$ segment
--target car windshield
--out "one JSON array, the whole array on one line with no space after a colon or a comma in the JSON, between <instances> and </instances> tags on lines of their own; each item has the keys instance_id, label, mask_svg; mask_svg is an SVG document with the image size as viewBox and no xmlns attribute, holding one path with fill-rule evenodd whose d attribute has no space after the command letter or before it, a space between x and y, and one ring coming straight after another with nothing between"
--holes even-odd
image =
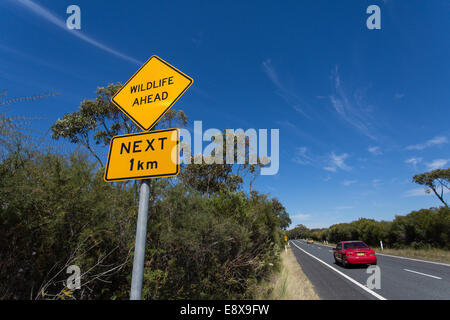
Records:
<instances>
[{"instance_id":1,"label":"car windshield","mask_svg":"<svg viewBox=\"0 0 450 320\"><path fill-rule=\"evenodd\" d=\"M361 242L353 242L349 243L345 243L344 246L345 249L353 249L362 248L366 248L368 247L365 243Z\"/></svg>"}]
</instances>

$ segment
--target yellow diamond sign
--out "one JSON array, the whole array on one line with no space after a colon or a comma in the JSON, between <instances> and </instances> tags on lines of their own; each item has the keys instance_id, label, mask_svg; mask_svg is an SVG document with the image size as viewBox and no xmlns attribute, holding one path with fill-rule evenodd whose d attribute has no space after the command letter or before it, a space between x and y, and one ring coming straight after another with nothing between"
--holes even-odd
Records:
<instances>
[{"instance_id":1,"label":"yellow diamond sign","mask_svg":"<svg viewBox=\"0 0 450 320\"><path fill-rule=\"evenodd\" d=\"M141 67L111 99L114 104L137 124L141 128L145 131L150 130L157 122L172 106L190 86L194 80L160 58L154 55L145 63Z\"/></svg>"}]
</instances>

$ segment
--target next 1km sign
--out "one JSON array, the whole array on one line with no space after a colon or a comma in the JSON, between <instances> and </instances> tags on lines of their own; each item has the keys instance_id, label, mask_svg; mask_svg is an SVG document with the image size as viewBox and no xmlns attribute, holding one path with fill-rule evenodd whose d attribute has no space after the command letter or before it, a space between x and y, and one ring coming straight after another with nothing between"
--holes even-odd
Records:
<instances>
[{"instance_id":1,"label":"next 1km sign","mask_svg":"<svg viewBox=\"0 0 450 320\"><path fill-rule=\"evenodd\" d=\"M180 148L179 144L180 136L179 129L168 129L164 130L154 131L143 133L114 136L111 141L108 159L104 179L108 182L115 181L141 179L176 176L179 172Z\"/></svg>"}]
</instances>

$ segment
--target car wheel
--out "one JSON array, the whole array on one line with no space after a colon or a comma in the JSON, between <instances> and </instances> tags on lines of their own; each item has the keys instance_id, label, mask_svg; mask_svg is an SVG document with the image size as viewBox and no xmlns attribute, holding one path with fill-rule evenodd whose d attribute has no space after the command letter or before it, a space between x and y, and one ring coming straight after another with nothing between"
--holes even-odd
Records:
<instances>
[{"instance_id":1,"label":"car wheel","mask_svg":"<svg viewBox=\"0 0 450 320\"><path fill-rule=\"evenodd\" d=\"M343 267L347 268L349 264L348 263L343 257L342 262Z\"/></svg>"}]
</instances>

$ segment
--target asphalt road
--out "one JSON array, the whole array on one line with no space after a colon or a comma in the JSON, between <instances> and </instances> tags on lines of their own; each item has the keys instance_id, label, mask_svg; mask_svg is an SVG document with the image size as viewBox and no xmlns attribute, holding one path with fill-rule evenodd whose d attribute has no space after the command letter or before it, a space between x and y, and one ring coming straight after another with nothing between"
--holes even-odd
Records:
<instances>
[{"instance_id":1,"label":"asphalt road","mask_svg":"<svg viewBox=\"0 0 450 320\"><path fill-rule=\"evenodd\" d=\"M314 286L318 295L323 299L346 299L360 300L373 299L378 300L405 299L409 300L422 299L427 300L450 299L450 264L445 264L421 261L411 259L388 256L377 253L378 265L380 272L380 288L368 289L367 281L374 273L367 273L367 266L354 266L347 268L335 263L331 247L317 244L308 244L302 240L291 240L289 243L292 250L303 270Z\"/></svg>"}]
</instances>

